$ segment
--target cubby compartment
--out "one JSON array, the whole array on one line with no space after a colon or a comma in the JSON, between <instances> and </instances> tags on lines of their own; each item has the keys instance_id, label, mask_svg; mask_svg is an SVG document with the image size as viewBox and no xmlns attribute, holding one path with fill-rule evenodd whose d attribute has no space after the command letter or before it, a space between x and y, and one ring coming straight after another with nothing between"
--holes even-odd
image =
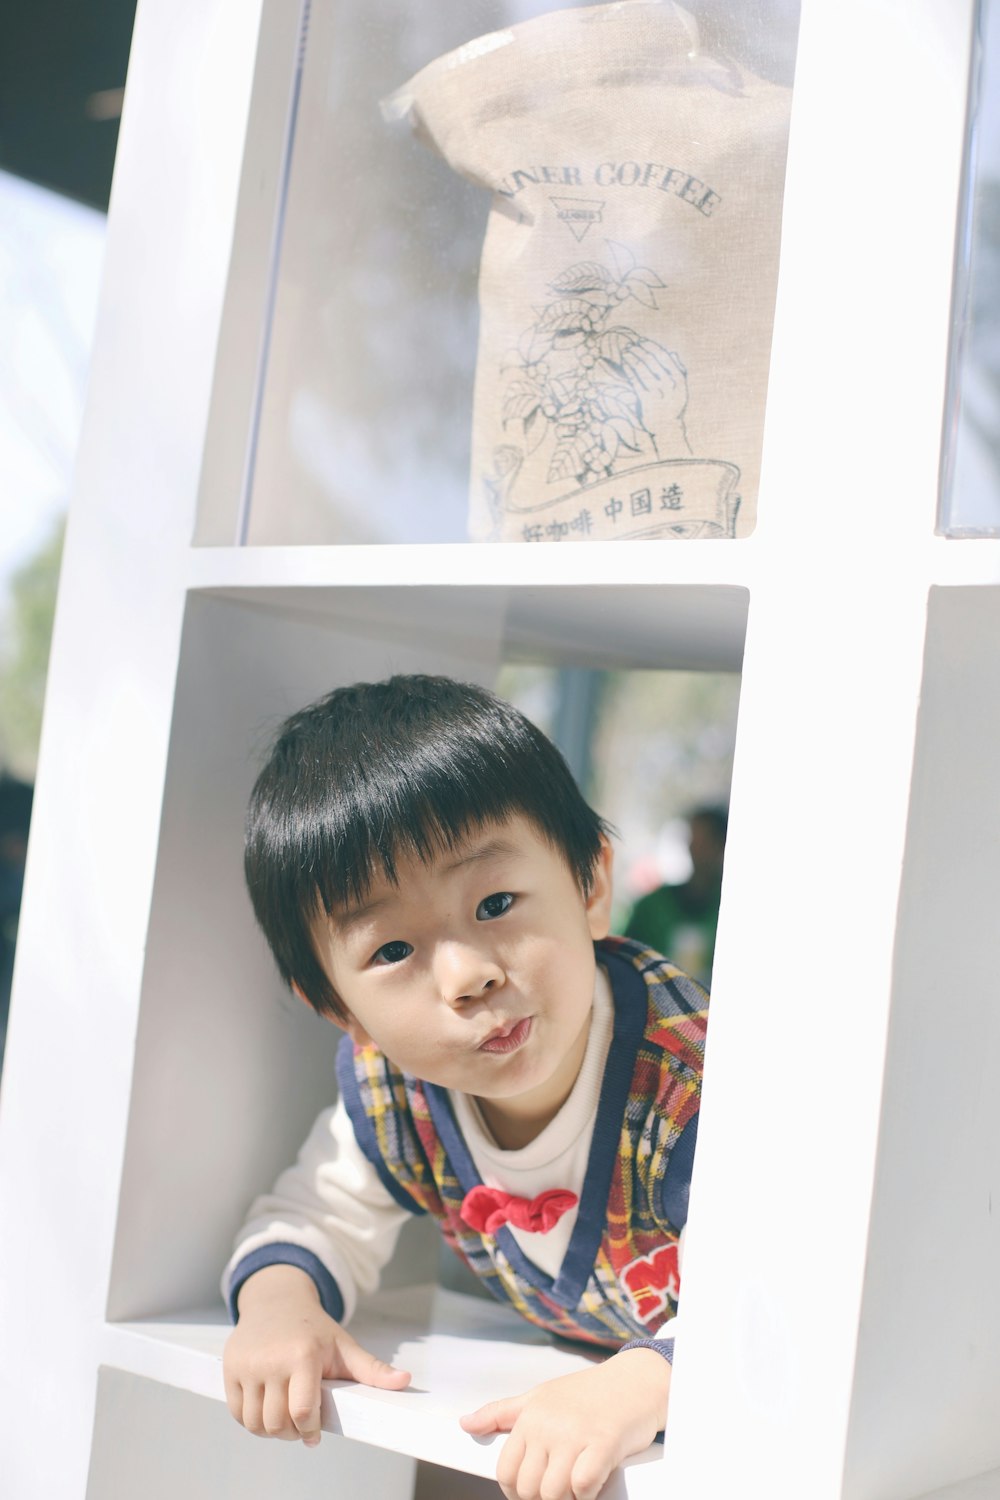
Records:
<instances>
[{"instance_id":1,"label":"cubby compartment","mask_svg":"<svg viewBox=\"0 0 1000 1500\"><path fill-rule=\"evenodd\" d=\"M756 516L800 0L767 0L749 16L741 0L593 6L532 0L476 0L452 12L426 3L374 0L362 12L289 5L268 13L255 81L255 119L268 122L241 188L240 227L220 352L233 377L219 387L201 487L196 541L207 544L299 545L518 541L749 536Z\"/></svg>"},{"instance_id":2,"label":"cubby compartment","mask_svg":"<svg viewBox=\"0 0 1000 1500\"><path fill-rule=\"evenodd\" d=\"M241 878L242 826L247 798L267 743L284 716L341 683L425 670L492 684L503 659L607 667L679 667L739 670L749 596L739 588L496 587L249 588L191 592L185 611L137 1035L131 1104L109 1299L105 1359L147 1379L222 1398L218 1361L227 1326L217 1282L249 1200L292 1158L316 1113L335 1098L334 1055L340 1032L285 994L252 916ZM399 1346L428 1383L418 1411L415 1396L396 1398L394 1448L489 1475L496 1460L458 1431L457 1418L477 1367L488 1372L483 1398L580 1366L587 1356L554 1347L509 1311L440 1288L438 1238L428 1220L408 1225L382 1289L359 1312L358 1333L389 1358ZM327 1426L376 1442L385 1394L343 1389L328 1403Z\"/></svg>"},{"instance_id":3,"label":"cubby compartment","mask_svg":"<svg viewBox=\"0 0 1000 1500\"><path fill-rule=\"evenodd\" d=\"M242 882L242 829L247 799L268 741L285 716L339 684L409 671L437 672L493 684L502 659L526 659L558 664L739 669L748 595L736 588L412 588L241 589L190 594L184 622L144 972L131 1107L108 1314L112 1322L166 1315L216 1302L218 1277L247 1204L293 1155L316 1113L335 1096L334 1055L340 1033L285 993L252 915ZM419 1222L395 1260L408 1281L434 1275L433 1241Z\"/></svg>"}]
</instances>

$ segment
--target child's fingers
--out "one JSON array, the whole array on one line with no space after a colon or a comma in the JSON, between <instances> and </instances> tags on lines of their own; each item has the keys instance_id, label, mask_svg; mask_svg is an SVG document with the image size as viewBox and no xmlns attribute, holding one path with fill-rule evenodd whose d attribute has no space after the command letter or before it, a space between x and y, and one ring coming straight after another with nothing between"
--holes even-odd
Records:
<instances>
[{"instance_id":1,"label":"child's fingers","mask_svg":"<svg viewBox=\"0 0 1000 1500\"><path fill-rule=\"evenodd\" d=\"M376 1357L349 1336L343 1334L338 1343L338 1351L346 1377L367 1385L388 1390L400 1390L408 1386L411 1377L409 1372L397 1368Z\"/></svg>"},{"instance_id":2,"label":"child's fingers","mask_svg":"<svg viewBox=\"0 0 1000 1500\"><path fill-rule=\"evenodd\" d=\"M253 1435L266 1436L263 1416L264 1386L258 1382L251 1383L245 1382L242 1386L242 1403L241 1410L235 1413L237 1421L241 1422L245 1429Z\"/></svg>"},{"instance_id":3,"label":"child's fingers","mask_svg":"<svg viewBox=\"0 0 1000 1500\"><path fill-rule=\"evenodd\" d=\"M288 1397L288 1382L281 1380L270 1380L265 1388L262 1409L262 1417L264 1432L270 1437L288 1440L297 1439L299 1434L295 1429L289 1416Z\"/></svg>"},{"instance_id":4,"label":"child's fingers","mask_svg":"<svg viewBox=\"0 0 1000 1500\"><path fill-rule=\"evenodd\" d=\"M615 1465L608 1454L599 1452L593 1448L586 1448L577 1458L572 1468L570 1479L571 1492L579 1500L596 1500Z\"/></svg>"},{"instance_id":5,"label":"child's fingers","mask_svg":"<svg viewBox=\"0 0 1000 1500\"><path fill-rule=\"evenodd\" d=\"M306 1446L314 1446L320 1442L321 1399L320 1372L318 1363L315 1367L296 1370L291 1377L288 1389L288 1408L290 1419Z\"/></svg>"},{"instance_id":6,"label":"child's fingers","mask_svg":"<svg viewBox=\"0 0 1000 1500\"><path fill-rule=\"evenodd\" d=\"M497 1482L506 1500L517 1500L517 1485L519 1473L525 1456L525 1444L523 1438L516 1434L508 1438L501 1451L496 1472Z\"/></svg>"},{"instance_id":7,"label":"child's fingers","mask_svg":"<svg viewBox=\"0 0 1000 1500\"><path fill-rule=\"evenodd\" d=\"M475 1411L460 1418L460 1424L465 1431L475 1435L483 1435L493 1432L509 1432L520 1414L526 1398L522 1396L501 1399L486 1404Z\"/></svg>"},{"instance_id":8,"label":"child's fingers","mask_svg":"<svg viewBox=\"0 0 1000 1500\"><path fill-rule=\"evenodd\" d=\"M540 1495L543 1481L547 1476L549 1457L546 1447L536 1441L526 1445L516 1434L507 1439L499 1459L496 1472L497 1481L505 1495L536 1497ZM558 1500L564 1500L561 1494Z\"/></svg>"},{"instance_id":9,"label":"child's fingers","mask_svg":"<svg viewBox=\"0 0 1000 1500\"><path fill-rule=\"evenodd\" d=\"M226 1402L231 1415L238 1422L242 1424L244 1403L243 1390L242 1384L228 1375L224 1369L224 1385Z\"/></svg>"},{"instance_id":10,"label":"child's fingers","mask_svg":"<svg viewBox=\"0 0 1000 1500\"><path fill-rule=\"evenodd\" d=\"M575 1500L582 1500L582 1492L580 1497L571 1485L572 1453L549 1453L547 1468L537 1488L541 1500L551 1500L555 1497L573 1496ZM587 1500L591 1500L590 1492L587 1491Z\"/></svg>"}]
</instances>

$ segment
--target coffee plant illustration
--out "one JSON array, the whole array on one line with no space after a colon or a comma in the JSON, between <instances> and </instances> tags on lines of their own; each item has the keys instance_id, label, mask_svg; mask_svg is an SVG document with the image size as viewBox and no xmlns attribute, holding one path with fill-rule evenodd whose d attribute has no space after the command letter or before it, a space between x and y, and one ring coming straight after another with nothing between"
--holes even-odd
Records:
<instances>
[{"instance_id":1,"label":"coffee plant illustration","mask_svg":"<svg viewBox=\"0 0 1000 1500\"><path fill-rule=\"evenodd\" d=\"M551 433L555 443L548 466L547 482L587 485L644 460L690 453L684 421L688 398L687 371L677 354L618 318L626 315L631 302L654 311L658 306L656 294L667 286L651 268L639 265L629 248L609 240L614 269L592 259L566 267L549 285L552 295L520 340L503 398L502 418L505 431L521 429L526 454L534 453Z\"/></svg>"}]
</instances>

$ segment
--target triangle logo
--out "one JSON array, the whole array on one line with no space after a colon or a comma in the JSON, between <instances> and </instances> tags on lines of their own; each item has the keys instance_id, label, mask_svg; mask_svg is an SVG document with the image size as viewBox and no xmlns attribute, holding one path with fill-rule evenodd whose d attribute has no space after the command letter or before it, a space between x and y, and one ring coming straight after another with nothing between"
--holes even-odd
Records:
<instances>
[{"instance_id":1,"label":"triangle logo","mask_svg":"<svg viewBox=\"0 0 1000 1500\"><path fill-rule=\"evenodd\" d=\"M564 197L551 197L550 200L555 208L558 219L565 224L578 242L582 240L594 224L601 222L605 200L593 200Z\"/></svg>"}]
</instances>

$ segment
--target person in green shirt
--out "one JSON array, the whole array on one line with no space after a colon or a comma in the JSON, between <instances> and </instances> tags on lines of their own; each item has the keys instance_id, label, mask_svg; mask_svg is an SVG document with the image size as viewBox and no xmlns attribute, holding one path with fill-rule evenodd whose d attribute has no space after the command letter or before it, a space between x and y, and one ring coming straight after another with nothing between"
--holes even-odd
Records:
<instances>
[{"instance_id":1,"label":"person in green shirt","mask_svg":"<svg viewBox=\"0 0 1000 1500\"><path fill-rule=\"evenodd\" d=\"M710 985L718 919L728 816L725 807L705 805L695 809L687 816L692 872L688 880L680 884L664 884L638 900L631 911L625 930L626 936L636 939L663 954L706 986Z\"/></svg>"}]
</instances>

